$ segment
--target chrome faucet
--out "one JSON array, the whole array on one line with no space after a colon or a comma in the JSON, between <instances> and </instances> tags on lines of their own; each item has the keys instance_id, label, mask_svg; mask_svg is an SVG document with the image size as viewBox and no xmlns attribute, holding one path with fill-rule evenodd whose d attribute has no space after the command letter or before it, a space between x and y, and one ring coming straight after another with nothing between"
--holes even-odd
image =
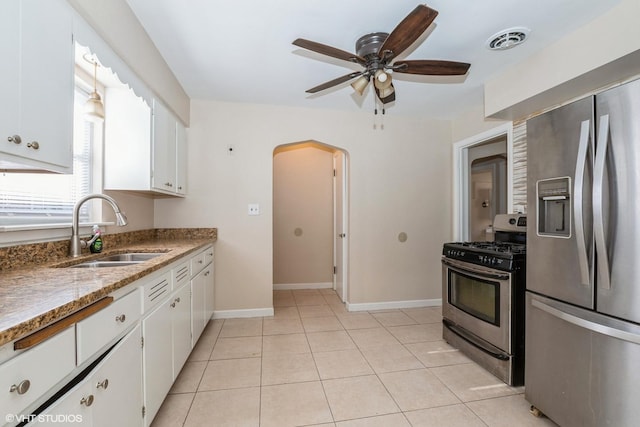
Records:
<instances>
[{"instance_id":1,"label":"chrome faucet","mask_svg":"<svg viewBox=\"0 0 640 427\"><path fill-rule=\"evenodd\" d=\"M79 234L79 210L83 203L91 199L98 198L105 200L112 206L116 216L116 224L119 226L123 226L127 224L127 219L124 213L120 209L115 200L109 196L101 194L91 194L82 198L76 202L73 212L72 225L72 234L70 244L70 256L75 257L79 256L81 253L81 249L87 247L89 243L80 239Z\"/></svg>"}]
</instances>

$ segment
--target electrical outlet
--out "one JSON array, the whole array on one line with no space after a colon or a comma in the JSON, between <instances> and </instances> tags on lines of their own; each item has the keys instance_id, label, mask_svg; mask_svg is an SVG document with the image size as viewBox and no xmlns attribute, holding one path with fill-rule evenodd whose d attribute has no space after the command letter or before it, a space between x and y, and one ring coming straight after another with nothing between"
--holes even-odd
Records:
<instances>
[{"instance_id":1,"label":"electrical outlet","mask_svg":"<svg viewBox=\"0 0 640 427\"><path fill-rule=\"evenodd\" d=\"M248 215L259 215L260 213L260 211L259 204L249 204L248 207Z\"/></svg>"}]
</instances>

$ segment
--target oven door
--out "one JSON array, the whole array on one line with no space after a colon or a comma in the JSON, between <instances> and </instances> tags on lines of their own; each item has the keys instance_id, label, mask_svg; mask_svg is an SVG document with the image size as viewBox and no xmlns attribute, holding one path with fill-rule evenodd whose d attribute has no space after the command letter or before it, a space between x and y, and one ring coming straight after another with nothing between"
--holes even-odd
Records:
<instances>
[{"instance_id":1,"label":"oven door","mask_svg":"<svg viewBox=\"0 0 640 427\"><path fill-rule=\"evenodd\" d=\"M508 353L512 354L511 343L511 287L512 277L510 273L443 257L442 261L443 287L443 317L457 326Z\"/></svg>"}]
</instances>

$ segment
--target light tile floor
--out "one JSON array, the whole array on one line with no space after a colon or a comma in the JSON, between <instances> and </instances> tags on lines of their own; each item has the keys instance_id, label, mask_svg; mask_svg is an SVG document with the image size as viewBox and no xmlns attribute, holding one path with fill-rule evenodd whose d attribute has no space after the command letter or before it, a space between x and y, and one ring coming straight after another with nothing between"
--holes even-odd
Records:
<instances>
[{"instance_id":1,"label":"light tile floor","mask_svg":"<svg viewBox=\"0 0 640 427\"><path fill-rule=\"evenodd\" d=\"M521 387L515 388L505 385L441 339L441 307L348 313L332 289L274 291L275 317L217 320L210 322L155 418L152 427L245 426L275 427L298 426L368 427L423 426L449 427L556 426L549 420L531 415Z\"/></svg>"}]
</instances>

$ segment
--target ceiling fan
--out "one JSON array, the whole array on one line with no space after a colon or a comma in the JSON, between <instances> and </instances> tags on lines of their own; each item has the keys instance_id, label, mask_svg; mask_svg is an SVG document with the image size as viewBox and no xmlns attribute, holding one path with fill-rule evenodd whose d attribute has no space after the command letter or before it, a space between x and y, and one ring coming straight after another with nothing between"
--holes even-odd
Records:
<instances>
[{"instance_id":1,"label":"ceiling fan","mask_svg":"<svg viewBox=\"0 0 640 427\"><path fill-rule=\"evenodd\" d=\"M465 75L471 65L467 63L439 60L404 60L394 61L398 56L415 42L431 24L439 13L425 5L418 5L411 13L404 18L391 33L377 32L364 35L356 41L356 55L327 45L299 38L294 41L293 45L335 58L360 64L365 70L352 72L307 90L306 93L316 93L357 78L351 85L361 96L373 77L375 91L378 98L383 105L395 101L395 92L390 72L421 75L448 76Z\"/></svg>"}]
</instances>

